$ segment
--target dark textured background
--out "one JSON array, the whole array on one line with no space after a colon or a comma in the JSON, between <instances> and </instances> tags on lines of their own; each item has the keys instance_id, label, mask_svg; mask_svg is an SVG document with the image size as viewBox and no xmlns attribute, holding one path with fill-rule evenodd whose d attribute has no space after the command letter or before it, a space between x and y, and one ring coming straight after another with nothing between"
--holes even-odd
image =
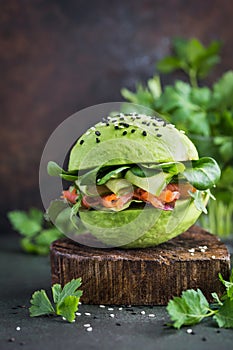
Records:
<instances>
[{"instance_id":1,"label":"dark textured background","mask_svg":"<svg viewBox=\"0 0 233 350\"><path fill-rule=\"evenodd\" d=\"M2 0L0 15L1 30L0 37L0 68L1 72L0 87L1 122L0 137L1 161L0 165L1 179L1 212L2 216L8 210L17 208L26 209L33 205L41 206L38 182L38 170L41 154L46 141L56 126L71 114L87 106L99 103L121 100L120 88L124 86L132 88L138 79L145 81L155 71L154 62L169 53L172 36L197 37L207 44L213 39L223 40L222 61L209 79L210 83L227 69L232 68L233 48L232 20L233 8L231 0L207 0L203 1L171 0L126 0L102 0L96 1L66 0ZM171 78L163 77L163 82L167 83Z\"/></svg>"}]
</instances>

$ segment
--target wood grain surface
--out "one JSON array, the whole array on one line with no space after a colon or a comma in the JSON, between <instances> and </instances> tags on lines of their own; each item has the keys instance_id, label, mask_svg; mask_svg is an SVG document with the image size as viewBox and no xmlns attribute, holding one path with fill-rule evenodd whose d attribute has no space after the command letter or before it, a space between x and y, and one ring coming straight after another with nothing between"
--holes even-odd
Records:
<instances>
[{"instance_id":1,"label":"wood grain surface","mask_svg":"<svg viewBox=\"0 0 233 350\"><path fill-rule=\"evenodd\" d=\"M197 226L193 226L186 232L173 239L154 248L140 249L105 249L93 248L81 245L69 239L61 239L54 242L51 246L51 263L52 283L59 283L63 285L74 278L82 277L82 285L83 293L82 302L88 304L125 305L166 305L170 298L180 295L182 291L191 288L200 288L204 293L209 301L211 301L211 292L216 291L220 296L223 291L223 287L218 278L220 270L225 279L229 277L230 263L230 256L225 246L217 237L210 234Z\"/></svg>"}]
</instances>

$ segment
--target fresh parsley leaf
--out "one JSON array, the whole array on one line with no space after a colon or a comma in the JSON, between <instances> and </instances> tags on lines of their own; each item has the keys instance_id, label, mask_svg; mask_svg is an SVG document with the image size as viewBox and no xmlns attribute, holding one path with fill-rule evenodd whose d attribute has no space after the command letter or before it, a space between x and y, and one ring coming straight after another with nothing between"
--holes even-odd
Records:
<instances>
[{"instance_id":1,"label":"fresh parsley leaf","mask_svg":"<svg viewBox=\"0 0 233 350\"><path fill-rule=\"evenodd\" d=\"M51 242L63 236L61 232L55 227L51 227L51 224L45 223L44 213L40 210L35 208L31 208L28 212L22 211L12 211L8 213L8 217L14 229L19 232L22 236L20 243L21 247L25 252L33 254L46 255L49 253L49 249Z\"/></svg>"},{"instance_id":2,"label":"fresh parsley leaf","mask_svg":"<svg viewBox=\"0 0 233 350\"><path fill-rule=\"evenodd\" d=\"M224 109L233 107L233 101L232 97L233 93L233 71L231 70L225 73L224 73L222 77L213 85L213 101L212 99L211 104L212 108L214 106L218 108Z\"/></svg>"},{"instance_id":3,"label":"fresh parsley leaf","mask_svg":"<svg viewBox=\"0 0 233 350\"><path fill-rule=\"evenodd\" d=\"M174 38L173 41L173 45L174 55L165 57L157 63L157 68L160 72L165 73L170 73L175 70L180 69L184 71L189 77L191 83L193 87L197 86L197 78L203 78L208 75L208 74L215 64L216 65L220 60L219 54L220 46L220 42L214 40L209 46L205 47L203 45L200 41L194 38L189 40L181 38Z\"/></svg>"},{"instance_id":4,"label":"fresh parsley leaf","mask_svg":"<svg viewBox=\"0 0 233 350\"><path fill-rule=\"evenodd\" d=\"M222 275L221 274L220 272L219 274L219 278L220 280L226 288L226 293L227 297L231 300L233 300L233 268L232 271L230 278L230 281L228 281L224 280Z\"/></svg>"},{"instance_id":5,"label":"fresh parsley leaf","mask_svg":"<svg viewBox=\"0 0 233 350\"><path fill-rule=\"evenodd\" d=\"M37 237L35 237L35 244L37 245L44 246L48 248L49 248L50 244L54 241L63 236L61 235L60 231L57 228L53 227L48 229L43 229Z\"/></svg>"},{"instance_id":6,"label":"fresh parsley leaf","mask_svg":"<svg viewBox=\"0 0 233 350\"><path fill-rule=\"evenodd\" d=\"M30 208L28 214L29 218L33 220L33 221L38 223L38 225L42 226L44 218L43 212L40 210L36 208Z\"/></svg>"},{"instance_id":7,"label":"fresh parsley leaf","mask_svg":"<svg viewBox=\"0 0 233 350\"><path fill-rule=\"evenodd\" d=\"M136 104L148 107L152 110L154 110L154 101L158 98L159 98L162 92L161 87L160 80L159 76L155 76L148 80L147 85L145 88L142 84L137 84L136 86L136 90L137 91L133 92L125 88L124 87L121 91L122 96L127 100L135 104Z\"/></svg>"},{"instance_id":8,"label":"fresh parsley leaf","mask_svg":"<svg viewBox=\"0 0 233 350\"><path fill-rule=\"evenodd\" d=\"M54 284L52 287L52 292L54 303L56 304L58 303L60 299L60 295L62 291L62 289L61 285L57 283L58 284Z\"/></svg>"},{"instance_id":9,"label":"fresh parsley leaf","mask_svg":"<svg viewBox=\"0 0 233 350\"><path fill-rule=\"evenodd\" d=\"M53 306L44 290L34 292L31 299L31 306L29 309L31 318L32 317L51 314L56 314L65 317L66 321L72 322L75 318L75 313L78 309L78 305L80 298L82 295L82 291L77 289L81 286L81 278L74 279L69 282L62 288L60 284L54 284L52 287L52 293L54 304Z\"/></svg>"},{"instance_id":10,"label":"fresh parsley leaf","mask_svg":"<svg viewBox=\"0 0 233 350\"><path fill-rule=\"evenodd\" d=\"M56 312L55 311L44 289L39 291L37 291L32 295L31 304L32 305L29 309L31 318L32 317L44 315L54 314Z\"/></svg>"},{"instance_id":11,"label":"fresh parsley leaf","mask_svg":"<svg viewBox=\"0 0 233 350\"><path fill-rule=\"evenodd\" d=\"M78 309L78 304L79 300L80 299L75 296L67 296L64 300L57 305L56 311L57 315L61 315L61 316L65 317L66 320L70 322L74 321L75 317L75 313Z\"/></svg>"},{"instance_id":12,"label":"fresh parsley leaf","mask_svg":"<svg viewBox=\"0 0 233 350\"><path fill-rule=\"evenodd\" d=\"M26 236L33 236L41 230L41 226L37 219L36 220L28 215L26 212L22 211L12 211L8 213L8 218L10 221L14 229L22 234Z\"/></svg>"},{"instance_id":13,"label":"fresh parsley leaf","mask_svg":"<svg viewBox=\"0 0 233 350\"><path fill-rule=\"evenodd\" d=\"M56 299L58 304L62 302L68 296L74 296L80 298L83 292L77 289L81 286L81 278L77 278L79 279L74 279L67 283L61 291L60 289L60 295L59 292L57 285L55 285L55 292L53 287L52 286L53 295L56 295Z\"/></svg>"},{"instance_id":14,"label":"fresh parsley leaf","mask_svg":"<svg viewBox=\"0 0 233 350\"><path fill-rule=\"evenodd\" d=\"M223 305L223 304L219 298L218 294L215 292L211 293L211 294L214 300L218 306L221 305L219 306Z\"/></svg>"},{"instance_id":15,"label":"fresh parsley leaf","mask_svg":"<svg viewBox=\"0 0 233 350\"><path fill-rule=\"evenodd\" d=\"M179 329L182 325L193 325L200 322L204 318L212 315L212 311L210 309L209 304L207 300L201 291L201 290L197 289L197 291L192 289L188 289L190 290L183 291L181 297L175 297L168 302L167 310L170 316L172 321L174 321L173 326L174 327Z\"/></svg>"},{"instance_id":16,"label":"fresh parsley leaf","mask_svg":"<svg viewBox=\"0 0 233 350\"><path fill-rule=\"evenodd\" d=\"M219 327L229 328L233 328L233 299L231 299L227 298L224 302L222 306L218 309L218 311L214 316L213 318L215 319Z\"/></svg>"}]
</instances>

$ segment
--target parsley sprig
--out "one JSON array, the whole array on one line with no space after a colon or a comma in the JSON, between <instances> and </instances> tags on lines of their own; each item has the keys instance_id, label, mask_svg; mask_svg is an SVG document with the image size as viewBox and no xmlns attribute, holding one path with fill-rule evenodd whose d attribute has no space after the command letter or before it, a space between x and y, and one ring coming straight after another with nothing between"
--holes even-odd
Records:
<instances>
[{"instance_id":1,"label":"parsley sprig","mask_svg":"<svg viewBox=\"0 0 233 350\"><path fill-rule=\"evenodd\" d=\"M55 227L52 224L45 221L43 212L36 208L31 208L28 212L19 210L11 211L7 214L9 220L14 230L18 231L21 235L20 243L22 248L25 252L37 254L42 255L47 255L49 252L49 247L52 242L57 239L63 237L62 233Z\"/></svg>"},{"instance_id":2,"label":"parsley sprig","mask_svg":"<svg viewBox=\"0 0 233 350\"><path fill-rule=\"evenodd\" d=\"M53 305L48 297L44 289L34 292L31 299L31 306L29 309L31 317L46 315L58 315L63 317L69 322L73 322L75 319L75 313L78 309L79 300L82 295L82 291L77 289L81 286L81 278L77 278L79 279L74 279L69 282L62 288L60 284L54 284L52 287Z\"/></svg>"},{"instance_id":3,"label":"parsley sprig","mask_svg":"<svg viewBox=\"0 0 233 350\"><path fill-rule=\"evenodd\" d=\"M173 323L172 324L173 327L178 329L182 326L187 325L192 325L196 324L200 322L205 318L213 316L213 318L217 323L218 327L229 328L233 328L233 268L231 274L229 281L224 280L221 274L219 274L219 278L225 287L226 288L225 292L221 298L215 292L211 294L216 303L210 305L206 298L200 289L195 290L191 289L182 292L181 297L175 297L171 300L169 302L167 306L167 310Z\"/></svg>"},{"instance_id":4,"label":"parsley sprig","mask_svg":"<svg viewBox=\"0 0 233 350\"><path fill-rule=\"evenodd\" d=\"M136 84L136 91L134 92L124 88L121 91L122 96L127 100L136 104L142 105L160 113L166 119L170 122L176 125L177 128L185 131L197 147L199 152L200 156L211 156L216 159L222 170L222 179L214 193L215 197L226 203L230 203L233 193L233 168L232 164L233 158L232 154L233 142L233 70L226 71L211 87L202 84L200 87L200 81L204 79L210 73L212 69L220 60L219 54L221 43L217 41L211 42L208 46L204 46L201 42L196 39L191 39L173 38L172 45L173 54L162 59L156 63L157 70L161 73L171 73L178 70L185 74L188 79L182 80L177 80L172 84L161 87L160 78L157 74L148 80L146 86L140 83Z\"/></svg>"}]
</instances>

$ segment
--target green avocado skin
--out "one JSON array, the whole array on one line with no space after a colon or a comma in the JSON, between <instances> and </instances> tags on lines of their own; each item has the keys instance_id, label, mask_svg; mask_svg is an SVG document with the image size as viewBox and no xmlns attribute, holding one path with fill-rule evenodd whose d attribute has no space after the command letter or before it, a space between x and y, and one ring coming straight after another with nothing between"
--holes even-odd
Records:
<instances>
[{"instance_id":1,"label":"green avocado skin","mask_svg":"<svg viewBox=\"0 0 233 350\"><path fill-rule=\"evenodd\" d=\"M122 123L119 118L114 117L107 123L100 122L85 132L79 139L72 149L70 155L68 169L69 171L76 170L82 170L104 166L130 164L137 163L150 163L176 161L185 161L194 159L198 159L198 154L195 147L188 137L178 130L171 124L165 124L165 122L142 114L139 119L132 120L132 117L126 115Z\"/></svg>"},{"instance_id":2,"label":"green avocado skin","mask_svg":"<svg viewBox=\"0 0 233 350\"><path fill-rule=\"evenodd\" d=\"M197 210L192 199L188 199L184 200L178 200L173 211L166 211L147 206L143 209L128 209L124 211L111 213L104 211L80 211L79 214L82 222L87 229L91 233L99 240L105 244L114 247L119 247L127 249L132 248L140 248L153 247L171 239L185 231L196 222L201 213L199 210ZM208 200L208 194L203 199L203 203L206 204Z\"/></svg>"}]
</instances>

